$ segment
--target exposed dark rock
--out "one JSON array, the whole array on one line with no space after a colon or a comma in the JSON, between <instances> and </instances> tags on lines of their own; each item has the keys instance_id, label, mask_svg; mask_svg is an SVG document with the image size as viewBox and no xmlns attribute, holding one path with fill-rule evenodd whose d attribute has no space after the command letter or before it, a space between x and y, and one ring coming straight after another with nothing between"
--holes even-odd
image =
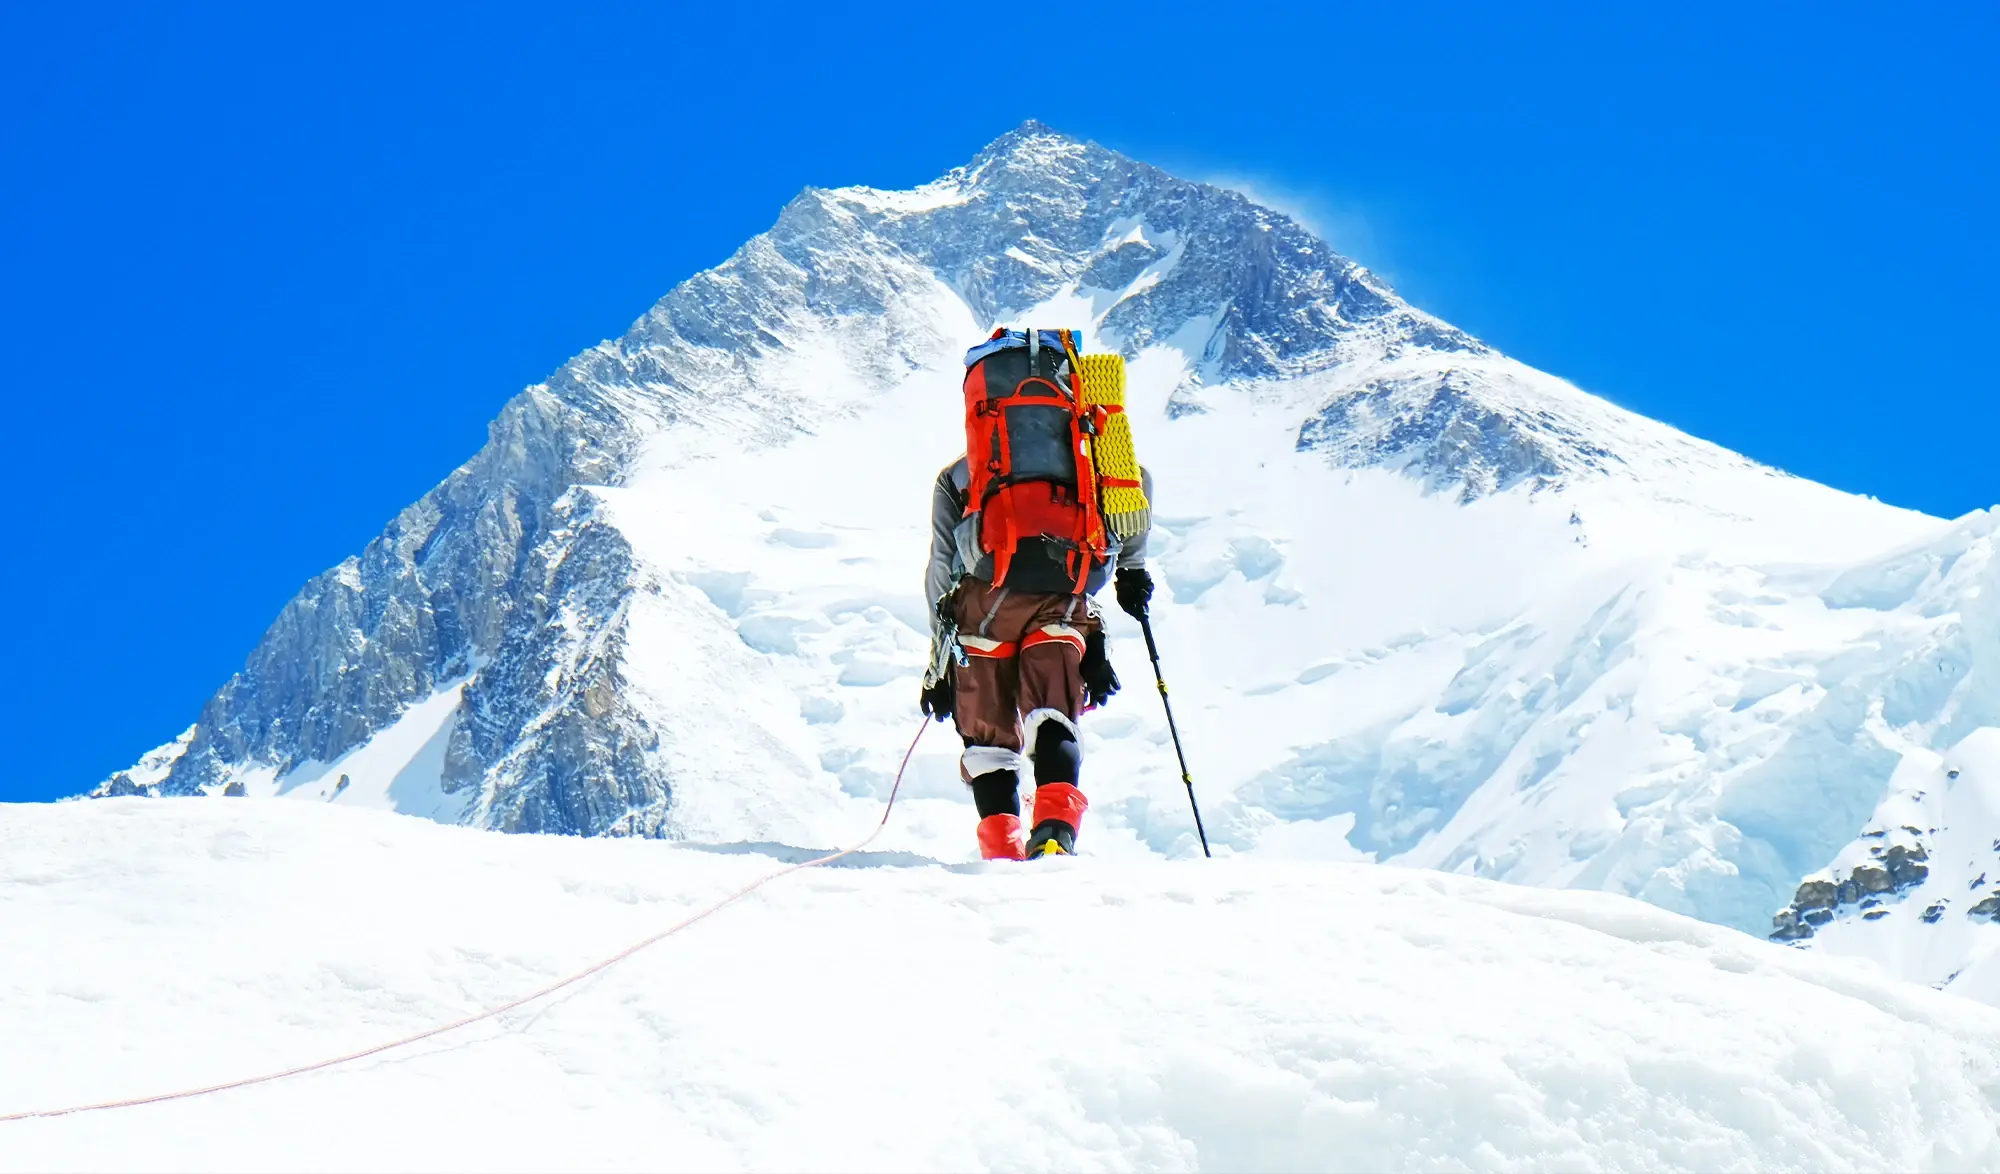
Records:
<instances>
[{"instance_id":1,"label":"exposed dark rock","mask_svg":"<svg viewBox=\"0 0 2000 1174\"><path fill-rule=\"evenodd\" d=\"M1856 907L1865 920L1875 920L1887 914L1886 900L1921 885L1929 876L1928 851L1922 844L1908 845L1871 846L1871 855L1880 858L1860 865L1839 881L1823 878L1808 879L1799 886L1791 905L1774 916L1773 941L1795 941L1810 937L1816 928L1830 923L1842 907ZM1924 919L1935 923L1938 917L1927 912Z\"/></svg>"},{"instance_id":2,"label":"exposed dark rock","mask_svg":"<svg viewBox=\"0 0 2000 1174\"><path fill-rule=\"evenodd\" d=\"M1814 932L1812 926L1801 921L1796 913L1790 907L1779 911L1773 918L1774 931L1769 935L1771 941L1792 942L1811 938Z\"/></svg>"},{"instance_id":3,"label":"exposed dark rock","mask_svg":"<svg viewBox=\"0 0 2000 1174\"><path fill-rule=\"evenodd\" d=\"M1343 466L1400 466L1435 490L1456 490L1467 501L1526 483L1536 487L1552 485L1579 468L1601 468L1618 462L1616 457L1552 415L1503 411L1481 396L1482 376L1448 370L1380 380L1335 397L1300 426L1297 449L1324 453Z\"/></svg>"},{"instance_id":4,"label":"exposed dark rock","mask_svg":"<svg viewBox=\"0 0 2000 1174\"><path fill-rule=\"evenodd\" d=\"M1928 853L1921 844L1911 848L1900 845L1891 846L1883 858L1884 865L1894 888L1899 891L1919 884L1929 876L1929 870L1927 865Z\"/></svg>"},{"instance_id":5,"label":"exposed dark rock","mask_svg":"<svg viewBox=\"0 0 2000 1174\"><path fill-rule=\"evenodd\" d=\"M1794 906L1801 911L1833 908L1836 903L1838 894L1837 887L1830 881L1815 879L1804 882L1799 888L1795 897Z\"/></svg>"},{"instance_id":6,"label":"exposed dark rock","mask_svg":"<svg viewBox=\"0 0 2000 1174\"><path fill-rule=\"evenodd\" d=\"M120 772L99 787L95 794L101 797L135 797L149 794L134 781L128 772Z\"/></svg>"},{"instance_id":7,"label":"exposed dark rock","mask_svg":"<svg viewBox=\"0 0 2000 1174\"><path fill-rule=\"evenodd\" d=\"M1865 864L1856 868L1851 878L1862 895L1894 891L1895 882L1886 868L1870 864Z\"/></svg>"}]
</instances>

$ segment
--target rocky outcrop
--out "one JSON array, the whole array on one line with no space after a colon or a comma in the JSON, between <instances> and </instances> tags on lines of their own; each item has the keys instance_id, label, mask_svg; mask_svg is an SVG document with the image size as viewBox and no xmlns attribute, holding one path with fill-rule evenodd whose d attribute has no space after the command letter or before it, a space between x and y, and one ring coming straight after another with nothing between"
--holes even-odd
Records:
<instances>
[{"instance_id":1,"label":"rocky outcrop","mask_svg":"<svg viewBox=\"0 0 2000 1174\"><path fill-rule=\"evenodd\" d=\"M1344 467L1401 467L1434 491L1455 492L1468 501L1525 484L1545 489L1576 473L1603 470L1619 461L1609 449L1591 438L1585 427L1549 411L1510 412L1482 395L1490 376L1450 368L1369 381L1334 397L1302 424L1297 443L1298 450L1320 452Z\"/></svg>"},{"instance_id":2,"label":"rocky outcrop","mask_svg":"<svg viewBox=\"0 0 2000 1174\"><path fill-rule=\"evenodd\" d=\"M628 597L638 583L629 545L616 528L597 519L589 492L579 490L557 503L548 536L531 555L523 576L532 589L517 592L520 602L494 659L467 689L446 758L445 791L485 790L475 822L502 831L574 834L660 834L673 798L670 780L648 757L658 741L641 713L625 703L620 666L624 644Z\"/></svg>"},{"instance_id":3,"label":"rocky outcrop","mask_svg":"<svg viewBox=\"0 0 2000 1174\"><path fill-rule=\"evenodd\" d=\"M1879 859L1859 865L1837 880L1824 877L1809 878L1800 885L1792 903L1773 916L1772 940L1789 942L1806 940L1846 909L1854 909L1866 917L1888 899L1898 897L1922 885L1929 875L1928 850L1922 842L1874 847L1873 852Z\"/></svg>"},{"instance_id":4,"label":"rocky outcrop","mask_svg":"<svg viewBox=\"0 0 2000 1174\"><path fill-rule=\"evenodd\" d=\"M254 762L282 773L303 762L334 760L395 720L411 704L498 654L523 598L517 588L526 561L549 529L552 504L573 485L609 482L632 431L578 409L540 387L518 395L490 426L488 443L474 459L400 515L365 550L311 581L283 610L238 673L208 702L182 750L164 773L140 786L128 771L100 786L98 794L145 793L184 795L221 789L241 765Z\"/></svg>"}]
</instances>

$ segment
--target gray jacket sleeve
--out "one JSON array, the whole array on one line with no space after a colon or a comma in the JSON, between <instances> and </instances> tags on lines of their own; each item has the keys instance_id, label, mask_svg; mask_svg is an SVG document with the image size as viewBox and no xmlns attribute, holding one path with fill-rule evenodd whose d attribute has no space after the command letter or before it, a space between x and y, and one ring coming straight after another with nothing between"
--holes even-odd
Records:
<instances>
[{"instance_id":1,"label":"gray jacket sleeve","mask_svg":"<svg viewBox=\"0 0 2000 1174\"><path fill-rule=\"evenodd\" d=\"M936 626L936 604L954 586L958 573L958 558L955 530L964 510L964 497L955 485L952 466L947 466L939 475L934 485L931 503L931 549L925 577L925 600L931 614L934 635Z\"/></svg>"},{"instance_id":2,"label":"gray jacket sleeve","mask_svg":"<svg viewBox=\"0 0 2000 1174\"><path fill-rule=\"evenodd\" d=\"M1150 530L1150 524L1147 530L1124 540L1119 552L1117 562L1118 567L1145 568ZM1154 482L1148 469L1141 465L1140 472L1142 489L1150 508L1156 505ZM1149 509L1149 517L1154 510Z\"/></svg>"}]
</instances>

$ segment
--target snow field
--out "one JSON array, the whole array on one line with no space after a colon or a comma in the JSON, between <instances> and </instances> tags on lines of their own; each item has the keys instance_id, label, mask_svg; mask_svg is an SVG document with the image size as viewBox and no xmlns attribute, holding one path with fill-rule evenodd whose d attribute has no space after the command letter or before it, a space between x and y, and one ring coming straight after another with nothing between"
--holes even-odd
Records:
<instances>
[{"instance_id":1,"label":"snow field","mask_svg":"<svg viewBox=\"0 0 2000 1174\"><path fill-rule=\"evenodd\" d=\"M1532 890L1413 870L1241 859L952 864L893 849L791 877L538 1008L346 1068L177 1104L0 1126L0 1169L209 1169L1963 1169L2000 1167L2000 1012L1605 894ZM161 1091L280 1068L380 1041L510 998L605 956L793 858L800 848L497 836L333 805L117 800L0 810L0 1112Z\"/></svg>"},{"instance_id":2,"label":"snow field","mask_svg":"<svg viewBox=\"0 0 2000 1174\"><path fill-rule=\"evenodd\" d=\"M451 683L406 710L397 721L332 763L306 762L280 777L266 771L245 779L246 797L278 797L397 812L454 824L464 817L468 796L447 796L439 786L447 749L468 677Z\"/></svg>"}]
</instances>

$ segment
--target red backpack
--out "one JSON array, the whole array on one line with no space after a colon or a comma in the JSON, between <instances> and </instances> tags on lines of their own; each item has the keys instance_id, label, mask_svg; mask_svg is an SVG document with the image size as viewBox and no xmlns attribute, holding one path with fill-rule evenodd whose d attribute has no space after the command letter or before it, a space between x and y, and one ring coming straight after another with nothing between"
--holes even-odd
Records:
<instances>
[{"instance_id":1,"label":"red backpack","mask_svg":"<svg viewBox=\"0 0 2000 1174\"><path fill-rule=\"evenodd\" d=\"M1084 406L1076 337L1070 330L1000 331L967 354L964 396L969 480L966 517L977 516L980 545L993 559L993 585L1024 592L1081 594L1107 560L1108 544L1099 508L1099 483L1086 438L1098 432L1102 410Z\"/></svg>"}]
</instances>

